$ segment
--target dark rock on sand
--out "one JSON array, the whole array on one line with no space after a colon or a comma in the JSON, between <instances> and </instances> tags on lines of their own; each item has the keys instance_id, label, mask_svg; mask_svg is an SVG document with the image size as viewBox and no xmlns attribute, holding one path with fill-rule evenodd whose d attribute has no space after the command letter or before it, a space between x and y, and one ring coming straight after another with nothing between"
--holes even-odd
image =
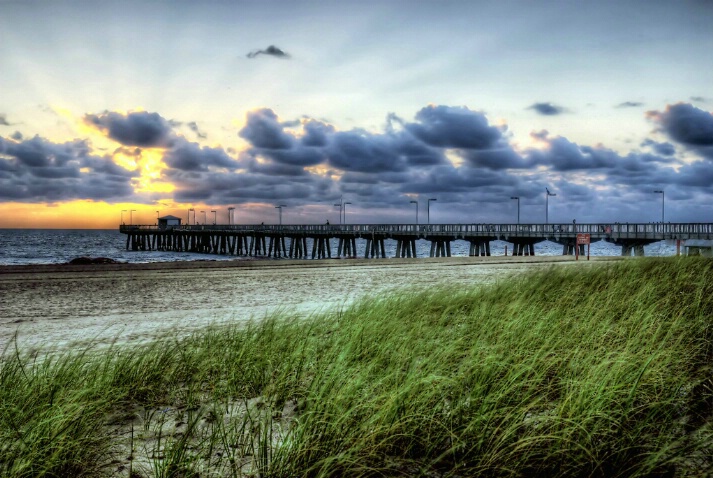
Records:
<instances>
[{"instance_id":1,"label":"dark rock on sand","mask_svg":"<svg viewBox=\"0 0 713 478\"><path fill-rule=\"evenodd\" d=\"M68 264L73 265L81 265L104 264L117 264L122 263L113 259L104 257L90 258L92 257L78 257L69 261Z\"/></svg>"}]
</instances>

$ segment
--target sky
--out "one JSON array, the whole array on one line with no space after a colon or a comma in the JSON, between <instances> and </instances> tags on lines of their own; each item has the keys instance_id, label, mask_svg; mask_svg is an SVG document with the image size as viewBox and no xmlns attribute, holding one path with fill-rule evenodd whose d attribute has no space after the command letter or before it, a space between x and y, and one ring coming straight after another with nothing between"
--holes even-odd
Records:
<instances>
[{"instance_id":1,"label":"sky","mask_svg":"<svg viewBox=\"0 0 713 478\"><path fill-rule=\"evenodd\" d=\"M415 223L479 223L515 223L519 210L521 223L592 223L713 222L713 0L578 0L304 1L0 0L0 228L116 228L120 223L155 224L158 217L170 214L201 223L275 224L302 224L339 223L342 203L346 203L346 223Z\"/></svg>"}]
</instances>

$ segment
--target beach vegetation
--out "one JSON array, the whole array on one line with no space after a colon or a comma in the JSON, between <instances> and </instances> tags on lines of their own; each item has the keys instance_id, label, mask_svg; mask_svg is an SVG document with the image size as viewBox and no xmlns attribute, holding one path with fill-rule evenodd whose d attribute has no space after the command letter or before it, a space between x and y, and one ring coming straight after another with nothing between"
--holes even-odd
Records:
<instances>
[{"instance_id":1,"label":"beach vegetation","mask_svg":"<svg viewBox=\"0 0 713 478\"><path fill-rule=\"evenodd\" d=\"M399 291L307 317L292 316L286 311L233 326L215 326L186 337L168 337L140 346L91 347L78 351L44 354L7 347L0 363L0 475L8 477L120 476L127 477L370 477L375 476L486 477L565 476L617 477L704 476L713 472L713 261L699 258L663 258L553 267L518 275L491 285L467 288L442 285L420 291Z\"/></svg>"}]
</instances>

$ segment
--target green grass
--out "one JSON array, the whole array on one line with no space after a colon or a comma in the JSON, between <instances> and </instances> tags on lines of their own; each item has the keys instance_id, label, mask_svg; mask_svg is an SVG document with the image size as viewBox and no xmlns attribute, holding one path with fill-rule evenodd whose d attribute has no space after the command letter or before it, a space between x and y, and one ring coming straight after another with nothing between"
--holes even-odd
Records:
<instances>
[{"instance_id":1,"label":"green grass","mask_svg":"<svg viewBox=\"0 0 713 478\"><path fill-rule=\"evenodd\" d=\"M241 327L213 328L184 339L169 338L140 348L95 349L47 356L29 356L13 349L6 350L0 368L0 475L9 477L66 476L198 477L211 476L602 476L703 476L713 471L713 262L699 258L628 260L590 267L562 266L514 277L493 286L463 290L443 287L420 293L395 293L378 300L364 300L347 309L298 320L282 314Z\"/></svg>"}]
</instances>

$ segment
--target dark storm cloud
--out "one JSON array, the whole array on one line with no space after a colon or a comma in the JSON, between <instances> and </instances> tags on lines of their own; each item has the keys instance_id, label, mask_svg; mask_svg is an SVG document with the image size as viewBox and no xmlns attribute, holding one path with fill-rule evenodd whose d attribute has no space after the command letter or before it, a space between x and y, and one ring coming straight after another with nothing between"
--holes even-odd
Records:
<instances>
[{"instance_id":1,"label":"dark storm cloud","mask_svg":"<svg viewBox=\"0 0 713 478\"><path fill-rule=\"evenodd\" d=\"M211 168L223 168L234 169L240 166L238 162L232 158L222 148L216 148L202 147L196 143L191 143L183 141L178 141L174 147L166 152L163 159L165 164L170 168L185 171L207 171Z\"/></svg>"},{"instance_id":2,"label":"dark storm cloud","mask_svg":"<svg viewBox=\"0 0 713 478\"><path fill-rule=\"evenodd\" d=\"M125 115L106 111L100 115L86 114L83 122L100 130L110 138L126 146L151 147L166 147L170 146L174 138L172 130L173 123L165 119L157 113L141 112L133 112Z\"/></svg>"},{"instance_id":3,"label":"dark storm cloud","mask_svg":"<svg viewBox=\"0 0 713 478\"><path fill-rule=\"evenodd\" d=\"M0 112L0 126L9 126L11 125L7 120L6 114L1 114Z\"/></svg>"},{"instance_id":4,"label":"dark storm cloud","mask_svg":"<svg viewBox=\"0 0 713 478\"><path fill-rule=\"evenodd\" d=\"M258 163L254 163L252 167L266 170L269 163L287 165L291 168L279 168L271 170L293 174L297 171L294 167L308 167L322 164L326 164L343 171L359 171L373 173L392 171L400 171L410 166L427 166L442 163L444 159L442 151L426 144L406 132L371 133L360 129L337 132L334 127L323 122L307 118L302 123L302 133L299 137L285 131L285 122L281 122L276 114L270 109L263 109L247 113L246 126L238 133L253 146L246 153L253 158L262 160Z\"/></svg>"},{"instance_id":5,"label":"dark storm cloud","mask_svg":"<svg viewBox=\"0 0 713 478\"><path fill-rule=\"evenodd\" d=\"M265 156L278 163L291 166L302 167L308 167L323 163L326 161L326 154L323 149L311 147L296 147L289 150L274 150L266 152Z\"/></svg>"},{"instance_id":6,"label":"dark storm cloud","mask_svg":"<svg viewBox=\"0 0 713 478\"><path fill-rule=\"evenodd\" d=\"M696 102L704 103L708 102L708 99L704 97L700 96L694 96L689 98L691 99L689 100Z\"/></svg>"},{"instance_id":7,"label":"dark storm cloud","mask_svg":"<svg viewBox=\"0 0 713 478\"><path fill-rule=\"evenodd\" d=\"M480 188L488 188L501 187L512 190L520 183L518 178L506 172L486 169L464 168L458 168L451 165L440 165L431 169L425 174L414 176L412 180L401 185L400 190L405 193L416 194L442 194L447 193L476 194Z\"/></svg>"},{"instance_id":8,"label":"dark storm cloud","mask_svg":"<svg viewBox=\"0 0 713 478\"><path fill-rule=\"evenodd\" d=\"M240 172L230 172L224 173L210 172L204 173L166 172L167 176L176 187L174 197L180 201L199 201L215 204L288 201L300 204L322 201L334 186L332 180L303 171L285 181L285 175L277 175L270 167L288 167L281 165L261 165L251 170ZM335 188L332 194L337 195Z\"/></svg>"},{"instance_id":9,"label":"dark storm cloud","mask_svg":"<svg viewBox=\"0 0 713 478\"><path fill-rule=\"evenodd\" d=\"M618 108L634 108L643 106L643 102L626 101L621 103L616 106Z\"/></svg>"},{"instance_id":10,"label":"dark storm cloud","mask_svg":"<svg viewBox=\"0 0 713 478\"><path fill-rule=\"evenodd\" d=\"M695 107L690 104L684 103L680 103L673 105L669 105L664 112L652 111L647 114L660 124L664 132L675 141L688 146L713 146L713 114Z\"/></svg>"},{"instance_id":11,"label":"dark storm cloud","mask_svg":"<svg viewBox=\"0 0 713 478\"><path fill-rule=\"evenodd\" d=\"M376 174L391 171L403 171L406 167L405 159L399 155L394 145L392 137L385 135L374 135L358 130L335 133L327 152L328 162L331 166L344 171L356 171Z\"/></svg>"},{"instance_id":12,"label":"dark storm cloud","mask_svg":"<svg viewBox=\"0 0 713 478\"><path fill-rule=\"evenodd\" d=\"M294 142L294 138L284 131L284 125L280 123L276 114L270 109L265 108L247 113L247 121L245 127L239 132L239 136L247 140L253 146L257 148L268 149L287 149L291 148Z\"/></svg>"},{"instance_id":13,"label":"dark storm cloud","mask_svg":"<svg viewBox=\"0 0 713 478\"><path fill-rule=\"evenodd\" d=\"M646 139L641 145L643 147L651 147L657 154L665 156L671 156L675 154L675 149L674 145L668 142L662 143L650 139Z\"/></svg>"},{"instance_id":14,"label":"dark storm cloud","mask_svg":"<svg viewBox=\"0 0 713 478\"><path fill-rule=\"evenodd\" d=\"M265 175L279 177L277 176L288 177L306 176L310 174L299 165L295 165L283 163L271 162L262 163L255 161L253 161L247 164L247 168L249 172Z\"/></svg>"},{"instance_id":15,"label":"dark storm cloud","mask_svg":"<svg viewBox=\"0 0 713 478\"><path fill-rule=\"evenodd\" d=\"M12 139L16 141L21 141L23 138L22 132L16 131L9 137Z\"/></svg>"},{"instance_id":16,"label":"dark storm cloud","mask_svg":"<svg viewBox=\"0 0 713 478\"><path fill-rule=\"evenodd\" d=\"M408 166L413 167L429 167L444 163L445 159L444 153L441 149L432 147L415 139L411 135L401 134L402 135L394 134L394 146L398 155L405 160Z\"/></svg>"},{"instance_id":17,"label":"dark storm cloud","mask_svg":"<svg viewBox=\"0 0 713 478\"><path fill-rule=\"evenodd\" d=\"M670 138L703 156L709 159L713 159L713 114L704 110L695 107L687 103L679 103L668 106L663 112L655 111L648 111L647 116L658 124L663 132Z\"/></svg>"},{"instance_id":18,"label":"dark storm cloud","mask_svg":"<svg viewBox=\"0 0 713 478\"><path fill-rule=\"evenodd\" d=\"M480 150L466 150L462 152L462 155L469 165L476 168L485 168L493 170L510 169L521 169L527 167L527 162L507 144L504 144L499 148Z\"/></svg>"},{"instance_id":19,"label":"dark storm cloud","mask_svg":"<svg viewBox=\"0 0 713 478\"><path fill-rule=\"evenodd\" d=\"M558 136L551 138L545 133L538 136L545 146L539 149L530 149L525 152L526 160L530 166L544 166L547 170L575 174L579 172L591 172L604 179L603 186L609 183L624 184L638 184L652 181L659 174L675 175L674 169L663 166L671 162L669 157L645 153L630 153L624 156L610 149L600 146L593 147L574 143L563 137Z\"/></svg>"},{"instance_id":20,"label":"dark storm cloud","mask_svg":"<svg viewBox=\"0 0 713 478\"><path fill-rule=\"evenodd\" d=\"M420 110L415 117L418 122L414 123L402 123L404 128L423 142L433 147L467 149L489 149L497 146L502 137L502 130L489 124L484 114L464 107L438 106L431 105Z\"/></svg>"},{"instance_id":21,"label":"dark storm cloud","mask_svg":"<svg viewBox=\"0 0 713 478\"><path fill-rule=\"evenodd\" d=\"M273 45L269 45L266 49L262 50L254 50L247 54L247 58L253 59L260 55L264 55L271 56L282 59L287 59L291 56L279 48Z\"/></svg>"},{"instance_id":22,"label":"dark storm cloud","mask_svg":"<svg viewBox=\"0 0 713 478\"><path fill-rule=\"evenodd\" d=\"M561 114L565 112L565 109L562 107L554 105L548 102L538 102L540 103L535 103L529 106L527 109L531 109L535 111L540 115L553 116Z\"/></svg>"},{"instance_id":23,"label":"dark storm cloud","mask_svg":"<svg viewBox=\"0 0 713 478\"><path fill-rule=\"evenodd\" d=\"M559 171L585 170L605 168L614 166L613 158L606 154L591 154L591 151L586 151L578 145L571 142L566 138L560 136L552 138L543 138L547 146L543 149L531 149L526 153L529 161L534 165L541 165Z\"/></svg>"},{"instance_id":24,"label":"dark storm cloud","mask_svg":"<svg viewBox=\"0 0 713 478\"><path fill-rule=\"evenodd\" d=\"M77 199L110 200L126 199L131 197L134 192L130 181L139 174L128 171L114 164L110 158L90 155L88 145L83 141L77 140L69 143L57 144L36 136L24 141L11 140L0 137L0 199L28 202L60 201Z\"/></svg>"},{"instance_id":25,"label":"dark storm cloud","mask_svg":"<svg viewBox=\"0 0 713 478\"><path fill-rule=\"evenodd\" d=\"M304 123L303 128L304 133L300 140L304 146L323 147L327 145L329 136L333 134L335 130L333 126L324 123L316 120L310 120Z\"/></svg>"},{"instance_id":26,"label":"dark storm cloud","mask_svg":"<svg viewBox=\"0 0 713 478\"><path fill-rule=\"evenodd\" d=\"M713 184L713 164L709 161L698 161L693 163L684 165L680 168L679 173L675 179L675 183L682 186L700 188L709 190Z\"/></svg>"}]
</instances>

